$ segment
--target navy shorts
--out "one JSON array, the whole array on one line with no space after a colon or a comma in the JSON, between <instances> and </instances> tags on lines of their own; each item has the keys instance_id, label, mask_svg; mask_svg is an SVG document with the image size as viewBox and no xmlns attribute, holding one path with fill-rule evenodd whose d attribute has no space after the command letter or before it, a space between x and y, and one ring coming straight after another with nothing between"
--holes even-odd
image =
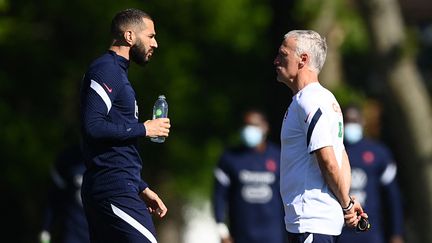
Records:
<instances>
[{"instance_id":1,"label":"navy shorts","mask_svg":"<svg viewBox=\"0 0 432 243\"><path fill-rule=\"evenodd\" d=\"M145 203L141 199L137 193L126 193L124 194L115 196L99 201L95 201L83 195L83 203L89 226L90 240L93 243L117 243L121 242L136 243L157 243L156 239L155 228L150 214Z\"/></svg>"},{"instance_id":2,"label":"navy shorts","mask_svg":"<svg viewBox=\"0 0 432 243\"><path fill-rule=\"evenodd\" d=\"M383 232L379 229L374 228L369 231L366 233L359 233L357 232L353 229L348 228L344 228L341 235L339 239L339 243L361 243L366 242L381 243L385 243L384 236Z\"/></svg>"},{"instance_id":3,"label":"navy shorts","mask_svg":"<svg viewBox=\"0 0 432 243\"><path fill-rule=\"evenodd\" d=\"M338 239L339 236L328 235L313 233L292 233L288 232L288 243L337 243Z\"/></svg>"}]
</instances>

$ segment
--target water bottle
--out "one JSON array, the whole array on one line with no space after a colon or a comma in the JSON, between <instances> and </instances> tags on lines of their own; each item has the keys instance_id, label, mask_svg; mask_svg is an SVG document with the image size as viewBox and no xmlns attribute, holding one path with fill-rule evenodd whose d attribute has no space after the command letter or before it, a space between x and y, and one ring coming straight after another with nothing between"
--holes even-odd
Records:
<instances>
[{"instance_id":1,"label":"water bottle","mask_svg":"<svg viewBox=\"0 0 432 243\"><path fill-rule=\"evenodd\" d=\"M159 95L159 96L154 105L153 110L153 118L151 119L163 118L167 118L168 114L168 104L164 95ZM158 137L154 138L151 138L151 141L154 142L158 143L162 143L165 141L165 137Z\"/></svg>"}]
</instances>

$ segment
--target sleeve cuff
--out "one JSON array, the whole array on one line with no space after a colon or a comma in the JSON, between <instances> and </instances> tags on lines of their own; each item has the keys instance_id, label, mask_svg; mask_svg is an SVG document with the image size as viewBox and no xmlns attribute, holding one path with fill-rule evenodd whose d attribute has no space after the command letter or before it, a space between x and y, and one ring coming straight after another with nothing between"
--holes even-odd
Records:
<instances>
[{"instance_id":1,"label":"sleeve cuff","mask_svg":"<svg viewBox=\"0 0 432 243\"><path fill-rule=\"evenodd\" d=\"M139 188L137 189L139 189L139 193L141 193L144 189L148 188L148 184L145 182L141 180L139 184Z\"/></svg>"},{"instance_id":2,"label":"sleeve cuff","mask_svg":"<svg viewBox=\"0 0 432 243\"><path fill-rule=\"evenodd\" d=\"M144 124L145 123L139 122L141 123L137 123L137 128L136 126L137 132L137 134L140 136L144 136L145 138L146 134L146 130Z\"/></svg>"},{"instance_id":3,"label":"sleeve cuff","mask_svg":"<svg viewBox=\"0 0 432 243\"><path fill-rule=\"evenodd\" d=\"M141 124L143 133L142 133L145 138L146 135L146 129L144 125L144 123L139 123Z\"/></svg>"}]
</instances>

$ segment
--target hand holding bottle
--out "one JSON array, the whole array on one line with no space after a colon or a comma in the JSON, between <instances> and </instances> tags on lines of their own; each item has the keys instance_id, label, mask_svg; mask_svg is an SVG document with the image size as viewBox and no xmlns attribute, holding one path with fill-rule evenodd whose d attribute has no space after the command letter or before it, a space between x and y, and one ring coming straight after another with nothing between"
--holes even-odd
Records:
<instances>
[{"instance_id":1,"label":"hand holding bottle","mask_svg":"<svg viewBox=\"0 0 432 243\"><path fill-rule=\"evenodd\" d=\"M148 124L151 122L152 126L154 122L155 126L156 127L151 127L150 129L154 128L155 129L153 134L153 131L147 132L147 136L151 137L151 141L159 143L163 143L168 135L170 126L170 122L168 118L168 104L164 95L159 95L159 96L154 105L153 110L153 121L148 121L147 125ZM143 124L146 125L146 123ZM150 135L155 135L153 136Z\"/></svg>"},{"instance_id":2,"label":"hand holding bottle","mask_svg":"<svg viewBox=\"0 0 432 243\"><path fill-rule=\"evenodd\" d=\"M159 118L157 119L151 120L147 120L144 124L146 131L146 136L152 138L153 138L164 137L162 138L168 137L169 133L170 124L170 120L167 118Z\"/></svg>"}]
</instances>

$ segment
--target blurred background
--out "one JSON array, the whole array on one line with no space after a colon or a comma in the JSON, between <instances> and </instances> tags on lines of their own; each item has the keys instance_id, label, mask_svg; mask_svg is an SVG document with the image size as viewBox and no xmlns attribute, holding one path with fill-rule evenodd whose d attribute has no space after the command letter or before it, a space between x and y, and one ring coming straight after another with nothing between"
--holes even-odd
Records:
<instances>
[{"instance_id":1,"label":"blurred background","mask_svg":"<svg viewBox=\"0 0 432 243\"><path fill-rule=\"evenodd\" d=\"M364 109L367 121L366 130L368 136L379 139L389 145L395 156L399 169L398 179L402 191L407 242L432 242L429 220L432 216L432 112L430 95L432 90L432 2L427 0L302 0L205 0L126 0L122 1L0 0L0 52L2 57L0 68L0 149L1 154L0 189L3 225L0 229L2 242L36 242L40 229L50 174L50 170L59 151L79 140L78 102L80 81L90 62L108 49L111 39L109 33L110 22L115 13L126 8L139 8L151 14L155 21L159 47L151 61L144 69L132 64L128 75L136 91L142 121L150 119L153 104L159 94L166 94L172 126L170 136L164 144L156 144L142 138L140 146L144 164L143 177L164 200L170 211L165 219L156 221L160 243L174 243L217 242L210 210L210 201L213 182L213 169L225 146L237 143L242 111L247 107L258 106L268 113L271 125L270 140L279 143L280 123L293 95L289 89L276 81L273 60L286 32L293 29L311 28L326 36L329 47L328 57L320 78L321 83L335 94L342 106L353 102L360 104Z\"/></svg>"}]
</instances>

